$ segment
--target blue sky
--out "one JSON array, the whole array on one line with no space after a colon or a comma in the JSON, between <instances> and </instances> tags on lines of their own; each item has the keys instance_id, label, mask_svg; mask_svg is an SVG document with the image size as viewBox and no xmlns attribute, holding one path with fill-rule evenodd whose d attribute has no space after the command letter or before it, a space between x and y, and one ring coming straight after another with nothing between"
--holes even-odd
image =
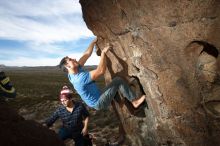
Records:
<instances>
[{"instance_id":1,"label":"blue sky","mask_svg":"<svg viewBox=\"0 0 220 146\"><path fill-rule=\"evenodd\" d=\"M87 28L82 18L81 7L77 0L0 0L0 63L9 66L50 66L57 65L62 57L66 56L70 56L79 59L92 40L95 38L91 31ZM86 65L96 65L99 61L99 57L94 53L87 62Z\"/></svg>"}]
</instances>

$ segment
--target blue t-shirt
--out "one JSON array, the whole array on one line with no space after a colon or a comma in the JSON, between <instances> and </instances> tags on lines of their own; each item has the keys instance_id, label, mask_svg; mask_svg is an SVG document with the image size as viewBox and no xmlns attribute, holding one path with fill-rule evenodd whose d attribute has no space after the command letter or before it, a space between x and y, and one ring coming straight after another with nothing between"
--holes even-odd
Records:
<instances>
[{"instance_id":1,"label":"blue t-shirt","mask_svg":"<svg viewBox=\"0 0 220 146\"><path fill-rule=\"evenodd\" d=\"M90 74L88 71L86 71L81 67L78 68L78 73L76 74L68 74L68 77L70 81L79 95L80 95L82 99L87 105L91 107L95 107L97 103L98 99L99 99L101 94L100 91L97 86L95 82L91 79Z\"/></svg>"}]
</instances>

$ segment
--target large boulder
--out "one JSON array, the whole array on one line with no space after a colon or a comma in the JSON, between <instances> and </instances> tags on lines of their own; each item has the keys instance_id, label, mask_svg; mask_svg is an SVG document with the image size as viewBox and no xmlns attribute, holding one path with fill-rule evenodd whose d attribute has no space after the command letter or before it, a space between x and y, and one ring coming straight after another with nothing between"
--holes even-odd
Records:
<instances>
[{"instance_id":1,"label":"large boulder","mask_svg":"<svg viewBox=\"0 0 220 146\"><path fill-rule=\"evenodd\" d=\"M113 104L122 124L123 129L132 145L190 145L194 146L205 145L220 145L220 119L219 121L220 113L220 61L219 57L220 39L220 1L216 0L184 0L182 1L163 0L80 0L82 8L84 20L89 28L98 38L98 47L99 53L107 42L113 44L113 50L107 54L108 71L105 75L106 82L110 82L114 76L121 76L127 79L134 78L142 93L147 94L147 105L143 106L144 116L138 116L132 113L126 100L116 100Z\"/></svg>"},{"instance_id":2,"label":"large boulder","mask_svg":"<svg viewBox=\"0 0 220 146\"><path fill-rule=\"evenodd\" d=\"M51 130L47 129L49 128L44 127L40 124L30 120L26 120L22 117L5 102L0 100L0 145L5 146L64 146L63 142L59 139L56 133Z\"/></svg>"}]
</instances>

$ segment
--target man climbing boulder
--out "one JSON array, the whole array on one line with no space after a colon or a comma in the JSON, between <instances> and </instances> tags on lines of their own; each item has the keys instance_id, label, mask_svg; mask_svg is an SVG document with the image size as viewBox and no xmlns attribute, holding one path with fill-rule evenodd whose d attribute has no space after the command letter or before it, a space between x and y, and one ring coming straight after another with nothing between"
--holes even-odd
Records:
<instances>
[{"instance_id":1,"label":"man climbing boulder","mask_svg":"<svg viewBox=\"0 0 220 146\"><path fill-rule=\"evenodd\" d=\"M82 99L88 106L93 108L97 110L106 109L107 109L113 99L118 91L131 102L134 107L134 108L138 108L145 100L146 96L144 95L139 96L141 97L136 97L136 96L131 89L127 83L120 77L115 77L110 84L109 84L105 87L103 92L102 93L96 84L95 81L99 78L105 73L107 64L106 63L106 55L109 50L113 47L109 44L102 50L101 54L100 61L96 69L90 71L86 71L83 67L87 60L91 55L93 51L93 49L98 39L94 39L91 43L87 49L79 60L80 61L76 61L76 59L68 57L69 56L64 57L60 62L59 67L64 70L63 71L68 73L68 77L70 82L71 82L75 89Z\"/></svg>"}]
</instances>

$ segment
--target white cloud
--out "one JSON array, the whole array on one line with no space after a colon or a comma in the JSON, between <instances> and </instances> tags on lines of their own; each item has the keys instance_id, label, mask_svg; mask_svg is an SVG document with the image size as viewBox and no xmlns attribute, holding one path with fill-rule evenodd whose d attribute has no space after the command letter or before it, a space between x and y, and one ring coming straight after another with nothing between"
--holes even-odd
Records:
<instances>
[{"instance_id":1,"label":"white cloud","mask_svg":"<svg viewBox=\"0 0 220 146\"><path fill-rule=\"evenodd\" d=\"M1 64L4 64L8 66L54 66L58 65L60 61L63 58L33 58L35 57L31 58L20 57L13 59L9 61L10 60L3 60L2 59ZM87 61L85 65L98 65L100 58L99 56L98 56L94 53ZM74 54L70 54L69 57L73 57L78 59L80 58L82 54L81 53L78 53Z\"/></svg>"},{"instance_id":2,"label":"white cloud","mask_svg":"<svg viewBox=\"0 0 220 146\"><path fill-rule=\"evenodd\" d=\"M0 64L4 64L8 66L53 66L58 64L61 58L58 57L63 56L70 54L70 52L83 52L83 50L79 50L79 48L85 49L86 42L81 43L79 40L90 40L93 36L92 32L88 30L82 18L81 6L77 0L8 0L0 0L0 40L10 40L15 42L19 42L19 46L11 45L0 45L1 52L0 57ZM97 65L99 61L99 58L94 52L85 65ZM81 58L82 53L76 53L71 55L77 59ZM4 57L9 56L11 57Z\"/></svg>"},{"instance_id":3,"label":"white cloud","mask_svg":"<svg viewBox=\"0 0 220 146\"><path fill-rule=\"evenodd\" d=\"M14 15L18 16L20 15L39 16L56 15L72 13L76 13L81 14L81 8L77 0L36 0L15 0L5 1L1 0L0 2L1 6L1 13Z\"/></svg>"},{"instance_id":4,"label":"white cloud","mask_svg":"<svg viewBox=\"0 0 220 146\"><path fill-rule=\"evenodd\" d=\"M65 41L76 40L80 38L93 36L91 31L88 30L84 22L81 17L81 7L77 0L37 0L39 1L33 0L15 0L5 1L1 0L0 5L0 38L5 39L17 40L26 41L31 41L39 43L50 43L58 41Z\"/></svg>"}]
</instances>

